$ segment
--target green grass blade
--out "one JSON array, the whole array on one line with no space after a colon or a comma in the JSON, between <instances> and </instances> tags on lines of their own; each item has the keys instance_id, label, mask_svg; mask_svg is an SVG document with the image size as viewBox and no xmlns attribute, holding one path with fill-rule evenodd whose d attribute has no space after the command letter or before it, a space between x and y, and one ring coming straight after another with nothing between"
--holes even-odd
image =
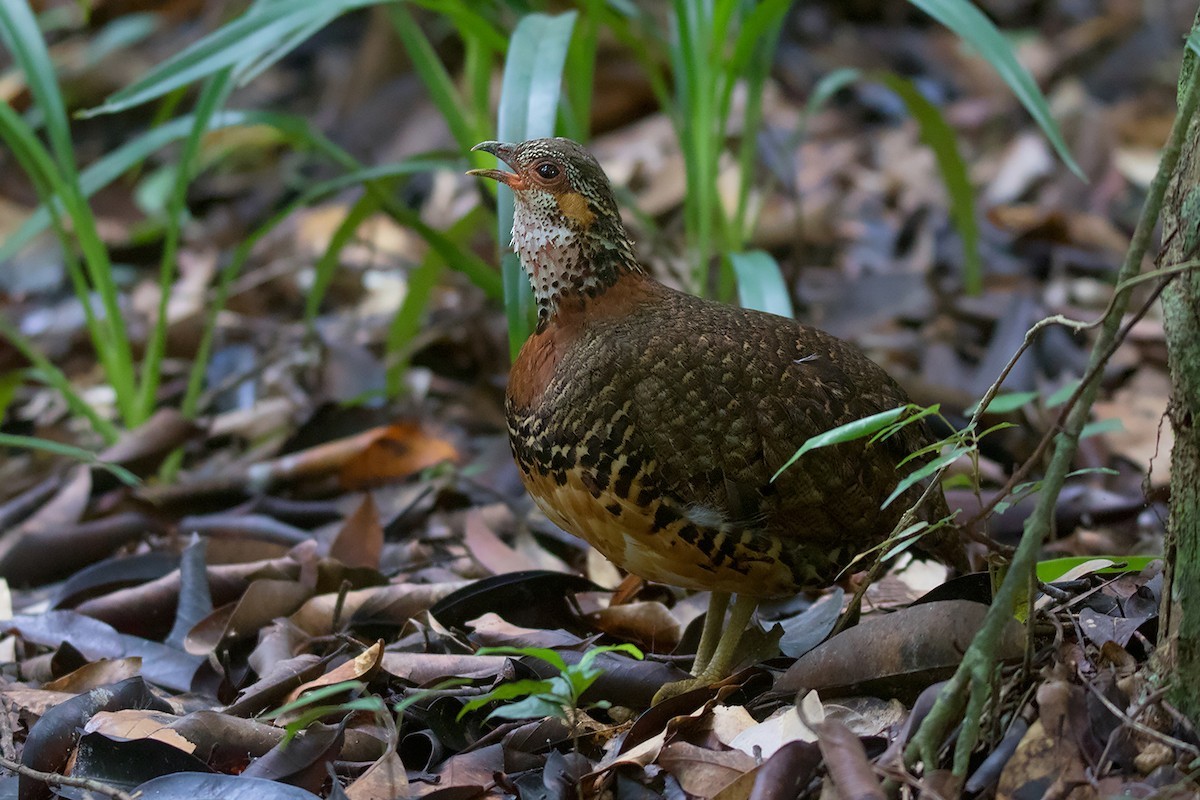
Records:
<instances>
[{"instance_id":1,"label":"green grass blade","mask_svg":"<svg viewBox=\"0 0 1200 800\"><path fill-rule=\"evenodd\" d=\"M414 68L450 130L452 136L460 149L466 152L483 137L483 133L475 129L468 118L466 104L434 48L404 4L395 4L388 9L394 29L401 40Z\"/></svg>"},{"instance_id":2,"label":"green grass blade","mask_svg":"<svg viewBox=\"0 0 1200 800\"><path fill-rule=\"evenodd\" d=\"M736 276L740 303L743 307L754 309L790 318L794 316L790 295L784 282L778 263L769 253L760 250L730 254L729 258Z\"/></svg>"},{"instance_id":3,"label":"green grass blade","mask_svg":"<svg viewBox=\"0 0 1200 800\"><path fill-rule=\"evenodd\" d=\"M557 16L535 13L523 17L512 34L505 64L498 118L498 135L501 141L514 142L553 135L560 96L563 70L577 12L571 11ZM502 275L511 354L514 358L531 331L534 308L532 293L515 254L506 254L502 260ZM513 214L513 199L510 190L501 186L498 195L498 238L504 251L511 249L511 233Z\"/></svg>"},{"instance_id":4,"label":"green grass blade","mask_svg":"<svg viewBox=\"0 0 1200 800\"><path fill-rule=\"evenodd\" d=\"M161 375L161 365L165 351L169 324L168 307L176 273L177 256L186 214L186 196L200 153L202 138L219 107L224 104L233 86L231 71L227 70L216 75L207 82L201 94L194 112L192 125L176 166L175 177L166 208L167 223L159 272L159 299L154 327L150 333L141 367L140 384L138 388L138 415L145 420L154 412Z\"/></svg>"},{"instance_id":5,"label":"green grass blade","mask_svg":"<svg viewBox=\"0 0 1200 800\"><path fill-rule=\"evenodd\" d=\"M1050 113L1046 99L1031 76L1017 60L1009 44L987 16L968 0L908 0L913 4L946 26L974 48L992 67L1008 85L1018 99L1034 119L1068 168L1083 181L1088 180L1070 153L1062 134Z\"/></svg>"},{"instance_id":6,"label":"green grass blade","mask_svg":"<svg viewBox=\"0 0 1200 800\"><path fill-rule=\"evenodd\" d=\"M483 647L476 650L476 655L501 655L515 657L529 657L538 659L550 665L561 672L567 670L568 666L560 654L551 648L529 647L495 646L497 647Z\"/></svg>"},{"instance_id":7,"label":"green grass blade","mask_svg":"<svg viewBox=\"0 0 1200 800\"><path fill-rule=\"evenodd\" d=\"M68 238L60 224L58 230L73 287L84 308L89 334L127 424L137 424L134 402L135 383L132 353L119 307L107 252L97 232L94 215L80 191L68 123L53 68L40 33L27 6L17 0L3 0L0 4L0 35L25 73L36 102L46 104L42 110L54 155L53 159L25 121L6 103L0 105L0 135L10 147L46 202L57 202L72 223L75 239ZM105 312L102 319L94 314L90 302L91 288L96 291ZM75 241L84 254L87 276L86 281L73 251Z\"/></svg>"},{"instance_id":8,"label":"green grass blade","mask_svg":"<svg viewBox=\"0 0 1200 800\"><path fill-rule=\"evenodd\" d=\"M749 201L758 153L758 132L763 129L762 108L764 87L771 68L775 61L774 56L787 12L791 5L790 0L769 0L758 5L745 21L736 41L734 57L727 68L730 72L727 86L732 87L740 76L746 87L746 103L738 152L739 180L737 203L723 249L727 252L742 249L753 233L754 221L749 212ZM731 94L721 102L723 118L728 117Z\"/></svg>"},{"instance_id":9,"label":"green grass blade","mask_svg":"<svg viewBox=\"0 0 1200 800\"><path fill-rule=\"evenodd\" d=\"M507 36L493 24L491 20L476 11L471 3L452 0L410 0L410 4L420 6L436 13L450 21L463 39L474 39L493 52L503 53L507 50L508 44ZM486 7L480 3L478 7Z\"/></svg>"},{"instance_id":10,"label":"green grass blade","mask_svg":"<svg viewBox=\"0 0 1200 800\"><path fill-rule=\"evenodd\" d=\"M328 245L315 265L314 283L307 295L304 317L306 324L311 330L328 289L340 264L340 255L345 246L351 242L361 224L379 209L379 200L374 194L364 193L353 205L343 218L331 236Z\"/></svg>"},{"instance_id":11,"label":"green grass blade","mask_svg":"<svg viewBox=\"0 0 1200 800\"><path fill-rule=\"evenodd\" d=\"M445 271L445 261L434 251L430 251L418 266L408 272L404 297L389 327L386 343L386 351L388 358L386 377L386 393L389 398L399 397L403 388L403 377L410 363L413 345L421 329L431 297L439 279Z\"/></svg>"},{"instance_id":12,"label":"green grass blade","mask_svg":"<svg viewBox=\"0 0 1200 800\"><path fill-rule=\"evenodd\" d=\"M35 373L40 379L59 393L73 413L84 419L88 420L94 430L110 445L119 438L119 432L113 424L99 414L74 388L65 374L44 355L2 315L0 315L0 336L5 339L33 365Z\"/></svg>"},{"instance_id":13,"label":"green grass blade","mask_svg":"<svg viewBox=\"0 0 1200 800\"><path fill-rule=\"evenodd\" d=\"M20 448L37 450L70 458L80 462L106 470L123 483L133 488L141 483L136 476L124 467L101 460L92 452L81 448L50 440L34 437L0 433L0 447Z\"/></svg>"},{"instance_id":14,"label":"green grass blade","mask_svg":"<svg viewBox=\"0 0 1200 800\"><path fill-rule=\"evenodd\" d=\"M37 22L28 4L22 0L0 0L0 38L11 54L14 61L24 73L34 104L42 115L50 144L60 168L64 170L64 177L69 178L74 168L74 154L66 108L58 85L56 72Z\"/></svg>"},{"instance_id":15,"label":"green grass blade","mask_svg":"<svg viewBox=\"0 0 1200 800\"><path fill-rule=\"evenodd\" d=\"M965 163L959 153L955 133L937 107L922 95L911 81L889 73L880 73L873 76L902 99L920 128L922 140L933 150L948 196L948 211L962 241L963 253L963 281L968 294L980 295L983 285L983 271L979 251L979 231L973 191Z\"/></svg>"},{"instance_id":16,"label":"green grass blade","mask_svg":"<svg viewBox=\"0 0 1200 800\"><path fill-rule=\"evenodd\" d=\"M587 142L590 138L596 59L601 21L599 9L605 0L582 0L583 13L576 23L572 43L568 49L564 78L569 114L564 115L565 128L568 136L580 142Z\"/></svg>"},{"instance_id":17,"label":"green grass blade","mask_svg":"<svg viewBox=\"0 0 1200 800\"><path fill-rule=\"evenodd\" d=\"M397 0L324 0L317 4L309 0L275 0L271 2L258 2L246 13L163 62L137 81L110 96L105 103L87 112L86 116L118 112L158 98L176 89L231 67L246 74L253 74L254 65L266 58L276 60L288 52L281 43L293 48L303 40L295 35L303 30L311 34L344 13L371 5Z\"/></svg>"}]
</instances>

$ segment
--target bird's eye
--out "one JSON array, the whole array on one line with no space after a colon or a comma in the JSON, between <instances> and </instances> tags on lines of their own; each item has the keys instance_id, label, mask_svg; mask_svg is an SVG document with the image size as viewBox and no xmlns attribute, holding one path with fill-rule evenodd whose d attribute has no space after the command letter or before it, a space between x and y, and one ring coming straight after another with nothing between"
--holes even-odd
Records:
<instances>
[{"instance_id":1,"label":"bird's eye","mask_svg":"<svg viewBox=\"0 0 1200 800\"><path fill-rule=\"evenodd\" d=\"M559 168L551 162L545 162L536 167L536 171L539 176L546 180L552 180L560 174Z\"/></svg>"}]
</instances>

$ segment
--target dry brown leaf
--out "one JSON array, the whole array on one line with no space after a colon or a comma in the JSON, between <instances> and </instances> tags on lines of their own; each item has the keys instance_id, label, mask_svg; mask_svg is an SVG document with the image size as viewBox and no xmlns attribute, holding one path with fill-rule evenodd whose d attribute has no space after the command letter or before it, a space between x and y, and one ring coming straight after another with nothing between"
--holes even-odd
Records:
<instances>
[{"instance_id":1,"label":"dry brown leaf","mask_svg":"<svg viewBox=\"0 0 1200 800\"><path fill-rule=\"evenodd\" d=\"M1104 439L1114 451L1142 469L1149 470L1151 483L1157 487L1169 483L1170 454L1174 443L1174 431L1166 416L1171 389L1169 376L1156 369L1143 368L1135 371L1131 380L1107 400L1098 400L1093 407L1098 418L1103 419L1115 418L1121 421L1122 429L1103 433Z\"/></svg>"},{"instance_id":2,"label":"dry brown leaf","mask_svg":"<svg viewBox=\"0 0 1200 800\"><path fill-rule=\"evenodd\" d=\"M455 591L469 585L469 580L443 583L427 584L412 584L404 583L373 587L347 592L342 600L340 619L346 620L360 612L373 618L392 623L401 623L427 610L441 599ZM334 612L338 607L339 593L328 593L309 598L290 618L296 626L312 636L326 635L333 632Z\"/></svg>"},{"instance_id":3,"label":"dry brown leaf","mask_svg":"<svg viewBox=\"0 0 1200 800\"><path fill-rule=\"evenodd\" d=\"M141 673L142 657L127 657L118 659L103 659L89 663L59 678L44 684L42 688L49 691L59 691L78 694L97 687L115 683Z\"/></svg>"},{"instance_id":4,"label":"dry brown leaf","mask_svg":"<svg viewBox=\"0 0 1200 800\"><path fill-rule=\"evenodd\" d=\"M711 798L756 766L755 759L738 750L711 750L686 742L673 742L662 748L656 763L675 777L688 795L700 798Z\"/></svg>"},{"instance_id":5,"label":"dry brown leaf","mask_svg":"<svg viewBox=\"0 0 1200 800\"><path fill-rule=\"evenodd\" d=\"M370 493L366 493L356 510L349 516L331 544L329 555L350 567L367 567L377 570L384 543L384 531L380 521L378 510Z\"/></svg>"},{"instance_id":6,"label":"dry brown leaf","mask_svg":"<svg viewBox=\"0 0 1200 800\"><path fill-rule=\"evenodd\" d=\"M390 800L406 795L409 785L404 765L396 751L390 750L343 790L348 800Z\"/></svg>"},{"instance_id":7,"label":"dry brown leaf","mask_svg":"<svg viewBox=\"0 0 1200 800\"><path fill-rule=\"evenodd\" d=\"M168 744L187 753L193 753L197 746L169 726L180 720L177 716L151 710L131 709L124 709L116 711L102 711L94 714L84 727L84 733L98 732L123 739L151 739Z\"/></svg>"},{"instance_id":8,"label":"dry brown leaf","mask_svg":"<svg viewBox=\"0 0 1200 800\"><path fill-rule=\"evenodd\" d=\"M644 650L657 653L670 653L677 647L682 634L681 624L662 603L655 601L645 601L619 605L612 605L595 613L590 617L596 628L620 640L633 642Z\"/></svg>"},{"instance_id":9,"label":"dry brown leaf","mask_svg":"<svg viewBox=\"0 0 1200 800\"><path fill-rule=\"evenodd\" d=\"M914 696L931 683L949 676L953 672L983 621L988 609L986 605L962 600L922 603L894 613L868 616L860 624L837 635L805 654L777 681L776 690L790 692L816 688L826 697L853 693L879 693L885 696ZM1014 620L1010 620L996 653L1002 659L1017 657L1022 653L1023 628Z\"/></svg>"},{"instance_id":10,"label":"dry brown leaf","mask_svg":"<svg viewBox=\"0 0 1200 800\"><path fill-rule=\"evenodd\" d=\"M420 422L408 421L394 424L378 431L362 450L352 455L339 469L339 481L342 487L349 490L361 490L383 483L401 480L428 468L447 461L457 461L460 457L458 450L450 441Z\"/></svg>"},{"instance_id":11,"label":"dry brown leaf","mask_svg":"<svg viewBox=\"0 0 1200 800\"><path fill-rule=\"evenodd\" d=\"M319 677L303 684L290 692L286 699L285 703L293 702L310 690L354 680L368 682L380 666L383 654L384 640L378 640L377 642L352 659L345 662Z\"/></svg>"},{"instance_id":12,"label":"dry brown leaf","mask_svg":"<svg viewBox=\"0 0 1200 800\"><path fill-rule=\"evenodd\" d=\"M470 680L491 678L498 674L507 660L506 656L463 655L423 653L384 652L381 662L382 668L391 675L411 682L419 686L429 685L450 677L457 677Z\"/></svg>"},{"instance_id":13,"label":"dry brown leaf","mask_svg":"<svg viewBox=\"0 0 1200 800\"><path fill-rule=\"evenodd\" d=\"M185 650L194 655L206 655L225 642L256 636L259 630L276 618L293 613L312 593L312 589L297 581L265 579L252 582L238 601L216 609L192 628L184 642Z\"/></svg>"}]
</instances>

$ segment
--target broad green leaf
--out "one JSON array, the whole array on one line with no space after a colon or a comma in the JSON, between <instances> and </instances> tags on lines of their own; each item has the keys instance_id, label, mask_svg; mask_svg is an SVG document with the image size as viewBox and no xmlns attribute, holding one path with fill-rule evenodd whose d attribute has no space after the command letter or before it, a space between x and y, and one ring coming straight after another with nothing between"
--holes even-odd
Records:
<instances>
[{"instance_id":1,"label":"broad green leaf","mask_svg":"<svg viewBox=\"0 0 1200 800\"><path fill-rule=\"evenodd\" d=\"M502 141L511 143L553 136L561 90L562 74L577 12L570 11L557 16L535 13L524 16L513 31L506 58L498 114L498 137ZM503 284L511 354L514 359L532 329L534 303L531 289L515 254L506 252L502 259ZM502 251L510 251L514 201L510 190L502 186L498 192L498 238Z\"/></svg>"},{"instance_id":2,"label":"broad green leaf","mask_svg":"<svg viewBox=\"0 0 1200 800\"><path fill-rule=\"evenodd\" d=\"M483 695L466 702L458 714L456 719L460 719L466 714L490 703L538 694L550 692L554 689L554 682L549 679L539 680L531 679L503 683Z\"/></svg>"},{"instance_id":3,"label":"broad green leaf","mask_svg":"<svg viewBox=\"0 0 1200 800\"><path fill-rule=\"evenodd\" d=\"M1018 99L1037 123L1069 169L1082 180L1087 180L1082 170L1072 157L1059 129L1051 115L1046 100L1031 76L1017 60L1008 42L987 16L968 0L908 0L950 29L973 47L992 67L1008 85Z\"/></svg>"},{"instance_id":4,"label":"broad green leaf","mask_svg":"<svg viewBox=\"0 0 1200 800\"><path fill-rule=\"evenodd\" d=\"M760 249L747 252L730 254L729 258L737 279L740 304L744 307L791 318L794 314L789 293L785 284L778 264L770 254Z\"/></svg>"},{"instance_id":5,"label":"broad green leaf","mask_svg":"<svg viewBox=\"0 0 1200 800\"><path fill-rule=\"evenodd\" d=\"M532 719L547 717L563 718L563 708L562 703L539 696L531 696L515 703L500 706L488 714L489 719L493 718L513 720Z\"/></svg>"},{"instance_id":6,"label":"broad green leaf","mask_svg":"<svg viewBox=\"0 0 1200 800\"><path fill-rule=\"evenodd\" d=\"M1036 568L1038 580L1044 583L1053 583L1062 579L1064 575L1087 563L1098 560L1105 560L1113 563L1109 566L1099 567L1088 574L1112 575L1130 572L1139 572L1152 562L1163 559L1161 555L1144 555L1142 556L1086 556L1057 558L1039 562Z\"/></svg>"},{"instance_id":7,"label":"broad green leaf","mask_svg":"<svg viewBox=\"0 0 1200 800\"><path fill-rule=\"evenodd\" d=\"M837 427L808 439L797 451L772 477L772 481L776 480L780 475L806 453L818 448L868 437L897 420L913 406L902 406L897 408L875 414Z\"/></svg>"},{"instance_id":8,"label":"broad green leaf","mask_svg":"<svg viewBox=\"0 0 1200 800\"><path fill-rule=\"evenodd\" d=\"M962 241L963 253L963 281L968 294L977 295L982 291L982 265L979 253L979 232L973 191L966 166L959 152L955 132L946 121L939 108L925 98L911 81L890 73L878 73L873 76L901 98L920 127L922 139L933 150L948 196L949 206L948 210Z\"/></svg>"}]
</instances>

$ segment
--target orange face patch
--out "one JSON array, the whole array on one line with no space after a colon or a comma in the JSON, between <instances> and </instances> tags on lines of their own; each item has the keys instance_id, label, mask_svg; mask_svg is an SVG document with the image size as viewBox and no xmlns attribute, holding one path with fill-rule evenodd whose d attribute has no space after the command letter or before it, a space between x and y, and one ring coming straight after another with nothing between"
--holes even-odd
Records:
<instances>
[{"instance_id":1,"label":"orange face patch","mask_svg":"<svg viewBox=\"0 0 1200 800\"><path fill-rule=\"evenodd\" d=\"M589 207L586 199L580 194L576 192L569 192L557 196L557 203L563 214L583 228L588 228L596 218Z\"/></svg>"}]
</instances>

